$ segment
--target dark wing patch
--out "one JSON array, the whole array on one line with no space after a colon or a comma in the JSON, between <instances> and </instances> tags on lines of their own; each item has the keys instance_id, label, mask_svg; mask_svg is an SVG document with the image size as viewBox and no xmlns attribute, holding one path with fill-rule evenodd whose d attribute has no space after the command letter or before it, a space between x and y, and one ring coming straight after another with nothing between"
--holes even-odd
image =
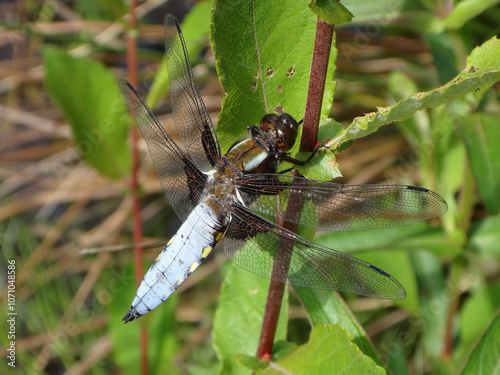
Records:
<instances>
[{"instance_id":1,"label":"dark wing patch","mask_svg":"<svg viewBox=\"0 0 500 375\"><path fill-rule=\"evenodd\" d=\"M390 299L403 299L407 296L400 283L386 272L377 267L346 254L337 251L311 242L285 229L254 214L238 203L233 206L232 220L227 230L224 242L224 251L229 258L239 266L251 272L278 282L315 289L336 290L367 296Z\"/></svg>"},{"instance_id":2,"label":"dark wing patch","mask_svg":"<svg viewBox=\"0 0 500 375\"><path fill-rule=\"evenodd\" d=\"M162 187L171 205L181 220L185 220L194 207L198 204L200 196L204 188L207 178L205 174L200 171L182 151L166 132L147 105L139 96L134 88L127 81L121 80L120 85L120 90L146 142Z\"/></svg>"}]
</instances>

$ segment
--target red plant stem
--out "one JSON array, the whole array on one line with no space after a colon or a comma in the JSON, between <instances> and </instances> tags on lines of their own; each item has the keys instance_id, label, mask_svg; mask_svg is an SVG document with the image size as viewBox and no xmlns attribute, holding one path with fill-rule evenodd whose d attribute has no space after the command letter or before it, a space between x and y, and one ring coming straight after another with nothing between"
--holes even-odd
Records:
<instances>
[{"instance_id":1,"label":"red plant stem","mask_svg":"<svg viewBox=\"0 0 500 375\"><path fill-rule=\"evenodd\" d=\"M304 127L301 140L300 149L301 152L313 152L318 138L318 129L328 68L329 59L333 38L334 26L322 21L318 17L315 41L307 99L304 120Z\"/></svg>"},{"instance_id":2,"label":"red plant stem","mask_svg":"<svg viewBox=\"0 0 500 375\"><path fill-rule=\"evenodd\" d=\"M138 140L138 128L135 126L130 129L130 140L132 152L132 158L131 162L132 166L130 185L133 202L132 210L133 224L133 237L134 249L135 271L136 285L139 286L143 276L143 250L140 245L142 238L141 202L140 202L138 178L139 156L137 144ZM137 48L135 32L137 24L137 18L136 11L138 0L132 0L130 7L129 32L127 35L127 60L129 80L133 86L137 87ZM146 327L142 325L140 337L141 357L141 374L148 375L147 348L147 332Z\"/></svg>"},{"instance_id":3,"label":"red plant stem","mask_svg":"<svg viewBox=\"0 0 500 375\"><path fill-rule=\"evenodd\" d=\"M261 359L269 361L272 357L272 349L282 303L284 292L286 285L272 280L278 278L274 277L275 272L282 274L287 272L289 267L293 248L289 248L291 244L281 243L279 251L282 256L274 262L272 275L267 297L266 304L258 347L256 356ZM299 221L302 208L304 202L303 197L299 192L292 191L286 211L284 221L279 216L276 223L295 233L298 229L298 224L294 224ZM294 175L299 176L298 171L294 169ZM296 219L288 222L287 219L291 220L293 215Z\"/></svg>"},{"instance_id":4,"label":"red plant stem","mask_svg":"<svg viewBox=\"0 0 500 375\"><path fill-rule=\"evenodd\" d=\"M454 328L455 318L459 310L460 300L460 292L458 286L459 281L463 266L463 260L461 256L454 259L451 269L451 273L449 279L449 283L447 283L448 293L448 301L446 319L445 324L444 341L442 357L447 362L451 357L453 350L453 346L455 342L454 337Z\"/></svg>"},{"instance_id":5,"label":"red plant stem","mask_svg":"<svg viewBox=\"0 0 500 375\"><path fill-rule=\"evenodd\" d=\"M278 320L285 288L285 284L284 284L271 280L268 292L262 326L256 355L259 359L266 360L271 360L272 356L272 350L274 338L276 332Z\"/></svg>"},{"instance_id":6,"label":"red plant stem","mask_svg":"<svg viewBox=\"0 0 500 375\"><path fill-rule=\"evenodd\" d=\"M304 122L304 128L301 139L300 150L312 152L316 146L319 122L329 59L333 37L334 26L328 24L318 19L317 25L310 80ZM272 357L272 348L285 288L285 284L271 281L269 288L260 336L256 356L261 359L269 361ZM298 225L287 221L291 213L301 212L301 208L304 203L301 194L295 194L292 190L282 226L291 231L296 232ZM282 259L276 260L273 266L273 274L289 267L290 258ZM281 254L291 254L291 249L280 248ZM298 171L294 171L295 175L298 175ZM297 218L294 222L298 222Z\"/></svg>"}]
</instances>

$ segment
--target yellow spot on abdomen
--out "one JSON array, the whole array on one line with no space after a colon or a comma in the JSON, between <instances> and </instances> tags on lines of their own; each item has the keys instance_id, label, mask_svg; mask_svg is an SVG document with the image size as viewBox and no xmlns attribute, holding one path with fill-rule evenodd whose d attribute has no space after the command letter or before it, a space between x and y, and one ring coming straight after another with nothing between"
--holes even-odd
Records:
<instances>
[{"instance_id":1,"label":"yellow spot on abdomen","mask_svg":"<svg viewBox=\"0 0 500 375\"><path fill-rule=\"evenodd\" d=\"M171 245L173 241L175 236L171 238L168 242L166 246L167 246L167 247Z\"/></svg>"},{"instance_id":2,"label":"yellow spot on abdomen","mask_svg":"<svg viewBox=\"0 0 500 375\"><path fill-rule=\"evenodd\" d=\"M215 240L217 242L219 242L222 238L224 234L224 232L220 232L216 235Z\"/></svg>"},{"instance_id":3,"label":"yellow spot on abdomen","mask_svg":"<svg viewBox=\"0 0 500 375\"><path fill-rule=\"evenodd\" d=\"M202 254L202 258L206 258L211 252L212 251L212 247L210 246L208 246L204 248Z\"/></svg>"},{"instance_id":4,"label":"yellow spot on abdomen","mask_svg":"<svg viewBox=\"0 0 500 375\"><path fill-rule=\"evenodd\" d=\"M193 263L190 267L189 272L191 273L195 271L193 270L196 270L200 264L200 262L197 262Z\"/></svg>"}]
</instances>

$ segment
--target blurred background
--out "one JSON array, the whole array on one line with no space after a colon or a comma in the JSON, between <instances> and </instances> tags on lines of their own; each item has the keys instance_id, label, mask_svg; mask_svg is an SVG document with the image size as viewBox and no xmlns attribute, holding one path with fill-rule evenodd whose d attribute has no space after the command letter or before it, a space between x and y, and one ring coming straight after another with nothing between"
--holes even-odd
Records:
<instances>
[{"instance_id":1,"label":"blurred background","mask_svg":"<svg viewBox=\"0 0 500 375\"><path fill-rule=\"evenodd\" d=\"M138 373L139 332L130 339L121 321L135 293L132 241L132 196L129 189L130 153L127 138L132 123L117 98L119 78L127 78L126 41L128 3L120 1L0 1L0 273L7 274L9 262L15 261L16 357L17 369L8 367L4 358L0 361L1 373L94 374ZM347 295L348 303L382 355L399 350L397 357L386 355L394 374L455 373L465 362L469 352L500 306L500 225L498 192L500 175L499 87L497 83L476 104L463 99L420 113L359 140L336 158L343 176L334 182L412 184L435 190L447 200L451 210L443 217L409 232L403 229L397 243L388 243L386 233L362 236L354 246L352 233L337 239L338 250L365 252L359 256L370 261L370 254L378 249L398 248L411 266L413 281L404 285L413 294L406 306ZM335 95L331 116L347 126L354 118L392 104L412 94L441 86L460 73L471 50L499 33L500 7L493 2L487 3L414 0L373 3L346 1L344 5L355 15L354 22L335 28L338 52ZM210 335L225 269L232 266L221 251L215 251L158 312L171 324L160 329L155 338L172 373L217 373L219 366ZM159 68L164 65L163 18L169 12L181 20L194 11L201 22L191 22L184 34L196 47L190 53L197 82L215 124L223 97L207 35L211 4L186 1L143 1L138 8L138 76L143 94L149 91ZM141 138L139 176L144 243L154 244L143 251L147 266L181 225L163 194L146 147ZM102 141L97 133L88 132L86 140L72 130L78 122L99 121L99 113L112 118L110 153L93 160L87 156ZM300 344L306 341L309 330L306 314L298 301L291 296L289 339ZM174 126L164 88L153 107L168 132ZM0 280L2 324L7 329L8 298L6 276ZM77 59L71 80L57 80L70 56ZM0 346L4 354L11 341L2 333ZM103 96L85 97L90 90L102 91ZM71 99L75 106L62 108L64 97ZM197 35L194 43L188 35Z\"/></svg>"}]
</instances>

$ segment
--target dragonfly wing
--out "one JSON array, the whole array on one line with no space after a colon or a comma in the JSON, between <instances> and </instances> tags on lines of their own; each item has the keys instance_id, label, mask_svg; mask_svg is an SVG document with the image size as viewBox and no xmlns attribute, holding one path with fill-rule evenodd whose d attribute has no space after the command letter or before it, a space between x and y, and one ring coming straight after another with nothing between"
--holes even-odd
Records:
<instances>
[{"instance_id":1,"label":"dragonfly wing","mask_svg":"<svg viewBox=\"0 0 500 375\"><path fill-rule=\"evenodd\" d=\"M221 154L218 140L214 128L195 81L185 43L180 27L174 16L168 14L165 18L164 25L166 53L166 63L169 77L170 89L174 120L180 136L191 158L196 166L203 171L208 171L212 169Z\"/></svg>"},{"instance_id":2,"label":"dragonfly wing","mask_svg":"<svg viewBox=\"0 0 500 375\"><path fill-rule=\"evenodd\" d=\"M139 96L135 89L126 81L122 80L120 84L120 89L129 109L145 139L162 187L171 205L181 220L185 221L189 214L198 203L206 181L206 175L198 169L169 136L146 104Z\"/></svg>"},{"instance_id":3,"label":"dragonfly wing","mask_svg":"<svg viewBox=\"0 0 500 375\"><path fill-rule=\"evenodd\" d=\"M252 210L268 217L274 217L281 214L288 205L289 198L294 191L300 194L305 200L301 215L297 215L300 219L300 224L314 228L336 231L362 231L380 228L396 227L410 224L443 215L447 210L447 205L443 198L433 191L424 188L406 185L346 185L314 180L293 176L274 174L245 175L238 183L240 188L248 197L249 206Z\"/></svg>"},{"instance_id":4,"label":"dragonfly wing","mask_svg":"<svg viewBox=\"0 0 500 375\"><path fill-rule=\"evenodd\" d=\"M224 251L229 258L239 266L251 272L278 282L315 289L336 290L367 296L389 299L405 299L406 295L404 289L398 281L386 272L375 266L351 256L309 241L279 226L256 215L240 204L234 204L230 225L226 232L224 243ZM289 267L283 266L289 262Z\"/></svg>"}]
</instances>

